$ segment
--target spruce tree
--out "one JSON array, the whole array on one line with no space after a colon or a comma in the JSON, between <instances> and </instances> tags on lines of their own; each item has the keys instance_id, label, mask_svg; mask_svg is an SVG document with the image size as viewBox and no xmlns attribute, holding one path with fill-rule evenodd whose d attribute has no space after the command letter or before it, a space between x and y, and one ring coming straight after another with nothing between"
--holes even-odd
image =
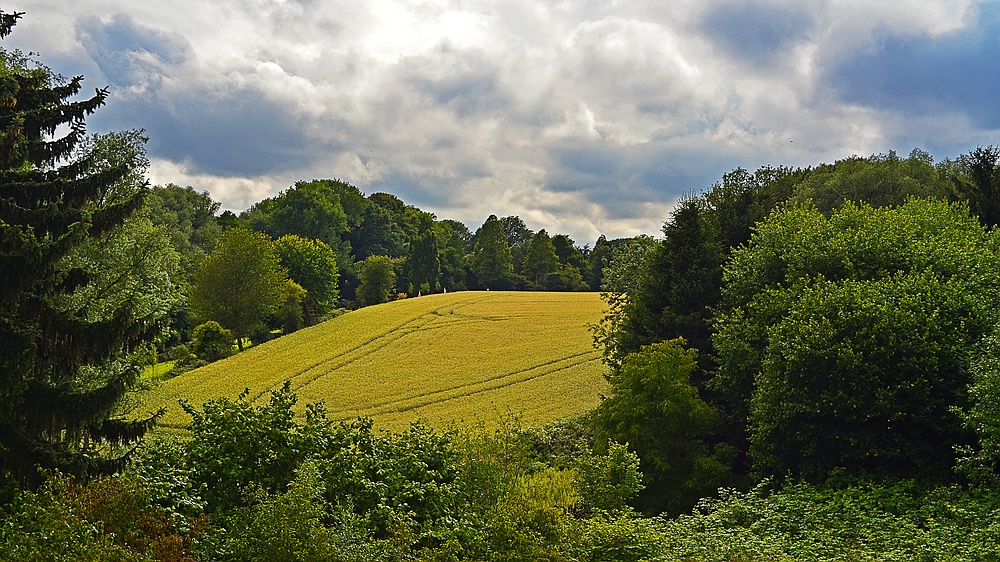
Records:
<instances>
[{"instance_id":1,"label":"spruce tree","mask_svg":"<svg viewBox=\"0 0 1000 562\"><path fill-rule=\"evenodd\" d=\"M65 79L19 53L0 50L0 479L7 484L34 485L40 481L39 467L58 470L81 477L117 470L157 417L131 421L119 415L123 398L142 372L135 352L146 348L161 328L162 314L142 312L128 300L111 309L73 298L90 283L85 267L67 267L67 258L87 241L116 229L142 205L143 189L125 197L109 197L116 183L130 172L126 167L102 166L77 146L85 139L85 119L104 103L108 93L105 88L86 100L72 101L82 88L82 77ZM0 38L7 36L21 14L0 14Z\"/></svg>"}]
</instances>

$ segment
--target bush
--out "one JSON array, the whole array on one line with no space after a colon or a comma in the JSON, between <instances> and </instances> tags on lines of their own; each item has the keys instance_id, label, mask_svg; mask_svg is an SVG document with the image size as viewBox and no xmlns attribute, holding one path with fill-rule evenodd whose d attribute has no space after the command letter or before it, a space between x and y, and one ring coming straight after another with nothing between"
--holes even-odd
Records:
<instances>
[{"instance_id":1,"label":"bush","mask_svg":"<svg viewBox=\"0 0 1000 562\"><path fill-rule=\"evenodd\" d=\"M584 510L597 510L612 511L624 508L629 501L635 498L644 487L642 483L642 474L638 471L639 457L628 450L628 446L611 442L606 455L596 455L588 449L583 448L583 455L576 461L577 479L576 483Z\"/></svg>"},{"instance_id":2,"label":"bush","mask_svg":"<svg viewBox=\"0 0 1000 562\"><path fill-rule=\"evenodd\" d=\"M232 356L233 335L231 331L224 328L216 321L208 321L196 327L193 334L194 340L194 350L199 358L210 362Z\"/></svg>"}]
</instances>

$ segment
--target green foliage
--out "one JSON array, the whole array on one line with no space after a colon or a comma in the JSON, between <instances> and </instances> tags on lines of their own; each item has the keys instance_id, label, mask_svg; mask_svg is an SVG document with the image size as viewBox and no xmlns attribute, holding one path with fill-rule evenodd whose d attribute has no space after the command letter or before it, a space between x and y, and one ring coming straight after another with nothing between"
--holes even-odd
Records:
<instances>
[{"instance_id":1,"label":"green foliage","mask_svg":"<svg viewBox=\"0 0 1000 562\"><path fill-rule=\"evenodd\" d=\"M281 266L286 269L290 278L305 290L304 308L307 319L313 320L318 316L324 314L333 308L339 296L338 285L339 276L335 252L324 242L317 240L309 240L296 235L285 235L275 240L275 247Z\"/></svg>"},{"instance_id":2,"label":"green foliage","mask_svg":"<svg viewBox=\"0 0 1000 562\"><path fill-rule=\"evenodd\" d=\"M603 278L603 272L605 268L609 267L612 259L613 251L605 236L602 234L598 239L586 258L586 265L582 270L591 291L598 291L602 290Z\"/></svg>"},{"instance_id":3,"label":"green foliage","mask_svg":"<svg viewBox=\"0 0 1000 562\"><path fill-rule=\"evenodd\" d=\"M639 457L628 450L628 445L611 442L606 455L596 455L588 447L581 447L583 454L574 462L577 473L576 485L580 495L582 505L585 509L611 511L622 509L629 502L635 498L644 487L641 481L643 476L639 471Z\"/></svg>"},{"instance_id":4,"label":"green foliage","mask_svg":"<svg viewBox=\"0 0 1000 562\"><path fill-rule=\"evenodd\" d=\"M408 281L408 289L411 295L417 295L419 291L424 294L439 291L439 280L441 269L437 236L431 229L413 238L410 244L410 250L405 267L405 275Z\"/></svg>"},{"instance_id":5,"label":"green foliage","mask_svg":"<svg viewBox=\"0 0 1000 562\"><path fill-rule=\"evenodd\" d=\"M294 332L301 328L304 322L303 311L303 302L307 297L307 291L300 285L291 279L287 279L283 293L280 306L276 314L277 320L281 323L282 331L286 334Z\"/></svg>"},{"instance_id":6,"label":"green foliage","mask_svg":"<svg viewBox=\"0 0 1000 562\"><path fill-rule=\"evenodd\" d=\"M214 217L220 206L219 202L213 200L207 191L197 192L191 187L182 187L172 184L153 187L147 200L147 206L150 220L156 225L165 228L171 244L181 257L181 266L184 273L183 280L185 284L190 284L194 278L201 260L212 252L218 239L222 233L222 228Z\"/></svg>"},{"instance_id":7,"label":"green foliage","mask_svg":"<svg viewBox=\"0 0 1000 562\"><path fill-rule=\"evenodd\" d=\"M510 289L513 285L514 270L511 258L511 250L501 222L492 214L477 232L475 245L469 264L472 271L476 276L480 287L487 289L496 289L501 290Z\"/></svg>"},{"instance_id":8,"label":"green foliage","mask_svg":"<svg viewBox=\"0 0 1000 562\"><path fill-rule=\"evenodd\" d=\"M978 216L983 224L990 228L995 228L1000 222L1000 147L991 146L979 147L958 159L959 172L951 177L955 192L961 198L968 201L972 213Z\"/></svg>"},{"instance_id":9,"label":"green foliage","mask_svg":"<svg viewBox=\"0 0 1000 562\"><path fill-rule=\"evenodd\" d=\"M636 287L629 295L629 306L616 340L620 346L618 353L637 351L642 345L683 336L695 349L708 356L712 354L709 321L712 308L718 303L722 278L723 249L720 245L710 211L702 199L687 199L680 204L663 228L664 238L651 253L640 271Z\"/></svg>"},{"instance_id":10,"label":"green foliage","mask_svg":"<svg viewBox=\"0 0 1000 562\"><path fill-rule=\"evenodd\" d=\"M952 407L967 404L968 364L975 343L991 330L997 319L996 303L1000 294L1000 267L995 240L963 208L933 201L913 200L894 210L847 204L827 219L815 208L797 207L778 213L759 225L750 244L734 253L725 275L724 311L717 320L715 341L720 367L718 383L735 415L748 415L754 463L765 474L797 473L820 479L834 467L905 474L942 472L952 465L952 447L967 442Z\"/></svg>"},{"instance_id":11,"label":"green foliage","mask_svg":"<svg viewBox=\"0 0 1000 562\"><path fill-rule=\"evenodd\" d=\"M629 296L639 291L640 277L658 244L656 240L647 236L640 236L627 241L613 251L610 265L602 271L601 297L608 305L607 311L599 324L590 327L594 337L594 345L602 351L604 362L613 369L617 369L625 356L631 351L631 336L625 328L635 305Z\"/></svg>"},{"instance_id":12,"label":"green foliage","mask_svg":"<svg viewBox=\"0 0 1000 562\"><path fill-rule=\"evenodd\" d=\"M396 286L396 280L395 267L392 259L386 256L369 256L363 263L360 273L360 283L357 289L357 298L360 306L366 306L388 302L391 297Z\"/></svg>"},{"instance_id":13,"label":"green foliage","mask_svg":"<svg viewBox=\"0 0 1000 562\"><path fill-rule=\"evenodd\" d=\"M356 545L346 544L336 529L327 528L323 524L325 513L322 499L324 486L315 462L307 461L296 472L296 476L285 493L274 496L261 494L250 506L236 510L229 518L226 549L231 560L270 562L304 562L349 561L369 558Z\"/></svg>"},{"instance_id":14,"label":"green foliage","mask_svg":"<svg viewBox=\"0 0 1000 562\"><path fill-rule=\"evenodd\" d=\"M309 182L300 181L274 198L265 199L257 203L246 212L244 218L248 220L253 230L265 232L275 239L291 233L310 240L319 240L334 248L338 247L341 240L341 235L349 230L349 222L342 196L347 193L337 189L339 183L335 180L318 180ZM346 200L355 201L348 196Z\"/></svg>"},{"instance_id":15,"label":"green foliage","mask_svg":"<svg viewBox=\"0 0 1000 562\"><path fill-rule=\"evenodd\" d=\"M520 272L539 288L547 288L549 275L556 272L560 264L552 240L543 228L530 239L524 258L524 264Z\"/></svg>"},{"instance_id":16,"label":"green foliage","mask_svg":"<svg viewBox=\"0 0 1000 562\"><path fill-rule=\"evenodd\" d=\"M664 526L660 520L641 517L631 510L620 510L612 512L599 511L590 519L579 525L578 535L567 548L575 560L594 562L642 562L652 560L661 560L667 544Z\"/></svg>"},{"instance_id":17,"label":"green foliage","mask_svg":"<svg viewBox=\"0 0 1000 562\"><path fill-rule=\"evenodd\" d=\"M715 410L701 399L696 388L691 383L691 375L697 370L697 350L685 349L683 338L653 344L625 357L621 367L609 377L613 391L592 414L598 438L630 444L642 461L642 470L647 476L647 484L660 509L675 512L688 508L699 498L722 484L719 473L726 473L710 457L703 439L713 430L717 415Z\"/></svg>"},{"instance_id":18,"label":"green foliage","mask_svg":"<svg viewBox=\"0 0 1000 562\"><path fill-rule=\"evenodd\" d=\"M224 233L211 256L203 260L189 297L192 308L198 317L204 320L214 320L233 332L241 350L243 340L262 328L265 321L275 313L280 304L287 277L282 269L273 243L267 235L240 229L231 229Z\"/></svg>"},{"instance_id":19,"label":"green foliage","mask_svg":"<svg viewBox=\"0 0 1000 562\"><path fill-rule=\"evenodd\" d=\"M0 559L35 561L61 560L100 561L139 561L156 560L186 562L193 561L194 543L206 521L198 518L171 519L166 512L151 504L149 493L141 483L122 477L96 479L83 487L67 477L51 476L37 492L20 492L12 502L4 507L3 524L0 528Z\"/></svg>"},{"instance_id":20,"label":"green foliage","mask_svg":"<svg viewBox=\"0 0 1000 562\"><path fill-rule=\"evenodd\" d=\"M997 494L970 495L953 486L922 490L910 480L881 485L862 481L848 486L819 488L798 482L772 492L767 481L746 494L728 490L718 499L707 499L700 503L694 514L663 522L662 530L665 543L659 554L663 560L770 560L795 561L846 560L876 561L945 560L992 560L1000 556L999 542L1000 526L996 520Z\"/></svg>"},{"instance_id":21,"label":"green foliage","mask_svg":"<svg viewBox=\"0 0 1000 562\"><path fill-rule=\"evenodd\" d=\"M945 197L949 191L947 183L934 168L929 154L915 149L906 159L899 158L895 152L875 155L866 158L855 156L813 169L803 181L796 186L792 201L796 203L811 201L819 211L826 215L843 206L845 202L866 203L874 207L885 207L902 205L911 197Z\"/></svg>"},{"instance_id":22,"label":"green foliage","mask_svg":"<svg viewBox=\"0 0 1000 562\"><path fill-rule=\"evenodd\" d=\"M168 279L172 256L143 246L163 236L136 216L146 192L143 176L146 165L139 132L115 134L86 141L84 120L103 104L109 92L100 89L92 98L74 99L82 88L82 76L67 80L19 53L0 51L0 202L0 481L38 485L37 466L56 468L80 476L117 471L131 447L155 421L151 418L131 422L118 416L126 392L133 388L142 372L141 355L162 332L166 311L176 295ZM17 15L6 14L0 32L10 31ZM163 288L163 295L147 292Z\"/></svg>"},{"instance_id":23,"label":"green foliage","mask_svg":"<svg viewBox=\"0 0 1000 562\"><path fill-rule=\"evenodd\" d=\"M969 389L970 398L968 407L955 409L962 419L967 430L976 433L977 444L960 446L958 450L957 468L959 472L974 484L982 488L995 488L1000 476L1000 324L982 341L971 363L971 381Z\"/></svg>"},{"instance_id":24,"label":"green foliage","mask_svg":"<svg viewBox=\"0 0 1000 562\"><path fill-rule=\"evenodd\" d=\"M186 461L193 472L196 480L205 486L204 496L209 510L226 509L243 505L245 493L254 486L272 494L284 490L293 477L294 470L302 460L301 453L292 445L295 438L292 406L297 401L287 382L283 388L273 392L268 404L256 407L247 401L247 393L242 393L236 401L223 398L205 403L200 411L185 402L181 406L193 418L190 427L192 438L187 447Z\"/></svg>"},{"instance_id":25,"label":"green foliage","mask_svg":"<svg viewBox=\"0 0 1000 562\"><path fill-rule=\"evenodd\" d=\"M234 339L232 332L224 328L217 322L211 320L196 327L193 333L193 345L195 354L201 359L210 362L229 357L233 351L232 347Z\"/></svg>"},{"instance_id":26,"label":"green foliage","mask_svg":"<svg viewBox=\"0 0 1000 562\"><path fill-rule=\"evenodd\" d=\"M130 551L115 543L114 538L103 533L99 524L83 519L75 513L69 500L71 484L64 480L53 480L34 493L21 491L13 502L3 508L3 524L0 528L0 556L4 560L32 561L43 562L53 560L75 560L91 562L113 562L150 560L150 558Z\"/></svg>"}]
</instances>

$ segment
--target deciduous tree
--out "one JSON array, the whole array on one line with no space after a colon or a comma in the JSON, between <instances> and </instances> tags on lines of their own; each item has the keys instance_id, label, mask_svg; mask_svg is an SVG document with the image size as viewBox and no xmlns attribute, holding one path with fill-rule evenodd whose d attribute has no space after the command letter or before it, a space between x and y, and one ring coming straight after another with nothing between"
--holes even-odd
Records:
<instances>
[{"instance_id":1,"label":"deciduous tree","mask_svg":"<svg viewBox=\"0 0 1000 562\"><path fill-rule=\"evenodd\" d=\"M396 285L396 276L392 259L386 256L370 256L363 262L360 273L360 283L357 290L357 299L362 306L366 306L388 302Z\"/></svg>"},{"instance_id":2,"label":"deciduous tree","mask_svg":"<svg viewBox=\"0 0 1000 562\"><path fill-rule=\"evenodd\" d=\"M252 232L242 229L230 229L221 237L213 253L203 260L189 297L193 311L201 320L215 320L235 334L239 348L243 349L243 339L256 332L275 312L280 304L287 277L281 266L273 241L265 234Z\"/></svg>"}]
</instances>

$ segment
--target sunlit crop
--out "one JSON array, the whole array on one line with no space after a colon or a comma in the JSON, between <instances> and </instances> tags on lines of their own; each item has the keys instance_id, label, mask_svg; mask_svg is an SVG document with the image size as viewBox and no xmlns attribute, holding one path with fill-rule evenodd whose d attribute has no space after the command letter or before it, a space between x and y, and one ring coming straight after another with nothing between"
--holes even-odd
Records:
<instances>
[{"instance_id":1,"label":"sunlit crop","mask_svg":"<svg viewBox=\"0 0 1000 562\"><path fill-rule=\"evenodd\" d=\"M323 400L332 418L351 419L361 416L373 417L378 427L401 428L420 417L436 424L481 421L489 424L499 416L514 414L530 425L580 413L596 406L607 387L603 367L586 326L599 320L605 306L596 293L488 292L461 292L408 299L365 308L250 349L230 358L181 375L148 392L144 402L149 409L164 406L169 409L160 426L181 427L189 421L176 402L184 398L196 405L220 396L235 397L247 387L253 400L265 399L288 378L299 397L299 408L310 402Z\"/></svg>"}]
</instances>

